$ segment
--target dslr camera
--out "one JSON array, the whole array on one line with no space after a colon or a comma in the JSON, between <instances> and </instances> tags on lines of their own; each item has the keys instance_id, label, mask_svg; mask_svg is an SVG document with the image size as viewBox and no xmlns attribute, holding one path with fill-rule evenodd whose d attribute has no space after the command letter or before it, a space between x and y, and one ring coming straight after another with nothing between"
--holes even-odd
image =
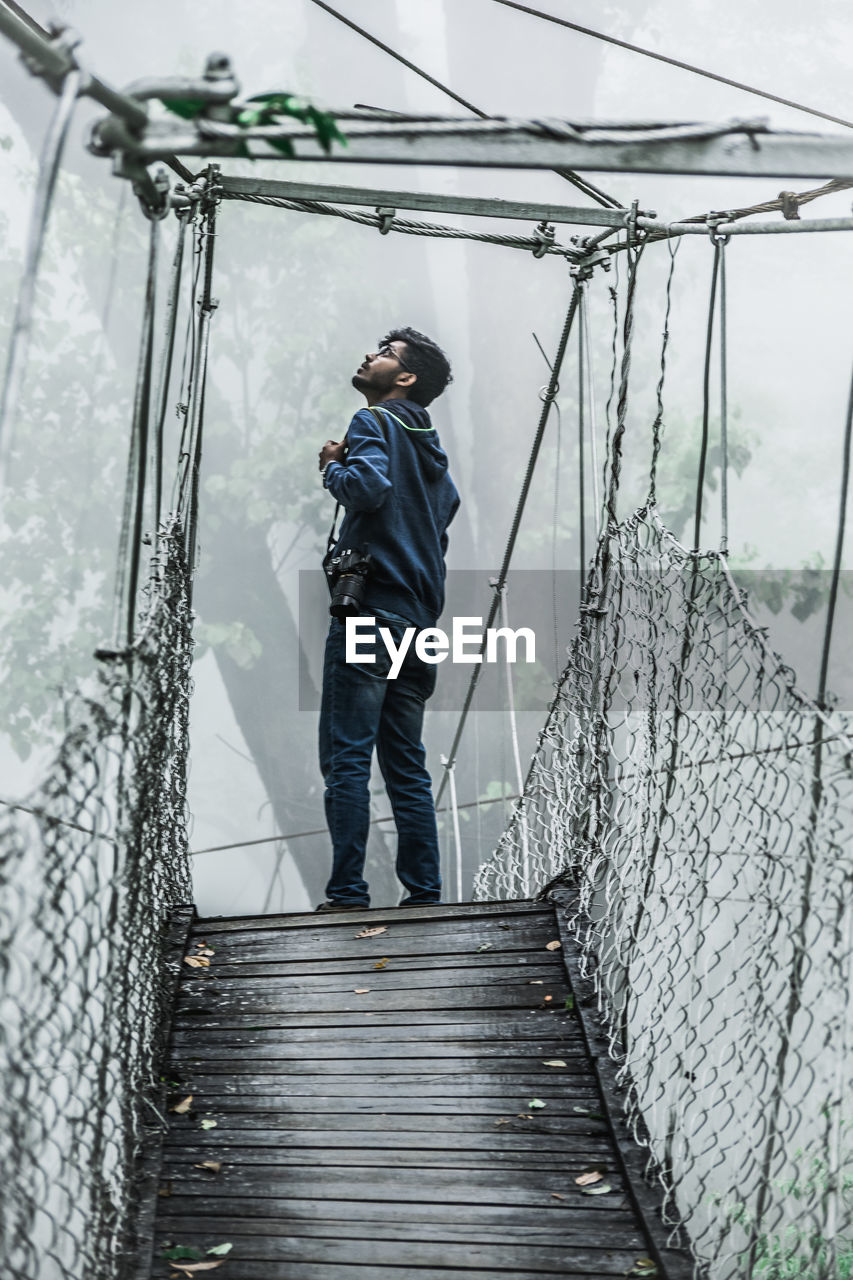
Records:
<instances>
[{"instance_id":1,"label":"dslr camera","mask_svg":"<svg viewBox=\"0 0 853 1280\"><path fill-rule=\"evenodd\" d=\"M368 576L373 561L369 554L356 549L347 549L324 561L323 565L331 593L329 611L331 616L341 619L358 614L363 604Z\"/></svg>"}]
</instances>

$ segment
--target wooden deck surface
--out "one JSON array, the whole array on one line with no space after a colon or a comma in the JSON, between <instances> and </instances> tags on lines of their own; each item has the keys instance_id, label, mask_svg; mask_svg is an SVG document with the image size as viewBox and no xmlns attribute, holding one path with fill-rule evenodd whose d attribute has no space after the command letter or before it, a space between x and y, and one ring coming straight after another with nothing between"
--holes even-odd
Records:
<instances>
[{"instance_id":1,"label":"wooden deck surface","mask_svg":"<svg viewBox=\"0 0 853 1280\"><path fill-rule=\"evenodd\" d=\"M209 967L184 966L173 1031L170 1107L193 1095L186 1113L170 1112L159 1186L152 1277L185 1276L162 1257L164 1249L182 1245L204 1250L231 1243L222 1267L197 1273L235 1280L524 1280L545 1276L622 1277L650 1254L650 1243L623 1187L616 1153L570 994L561 949L546 946L559 938L553 906L524 903L492 904L201 921L192 929L187 955L213 950ZM612 1189L601 1195L584 1194L575 1179L595 1168ZM359 938L362 929L382 927L384 932Z\"/></svg>"}]
</instances>

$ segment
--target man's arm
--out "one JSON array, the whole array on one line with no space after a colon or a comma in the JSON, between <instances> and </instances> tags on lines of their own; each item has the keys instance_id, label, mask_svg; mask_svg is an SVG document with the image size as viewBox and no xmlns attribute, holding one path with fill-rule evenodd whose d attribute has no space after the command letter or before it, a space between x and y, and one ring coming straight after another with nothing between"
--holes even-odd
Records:
<instances>
[{"instance_id":1,"label":"man's arm","mask_svg":"<svg viewBox=\"0 0 853 1280\"><path fill-rule=\"evenodd\" d=\"M346 446L328 440L320 452L320 467L324 472L324 485L346 510L373 511L381 506L390 490L388 445L381 427L373 416L361 410L352 420L346 438Z\"/></svg>"}]
</instances>

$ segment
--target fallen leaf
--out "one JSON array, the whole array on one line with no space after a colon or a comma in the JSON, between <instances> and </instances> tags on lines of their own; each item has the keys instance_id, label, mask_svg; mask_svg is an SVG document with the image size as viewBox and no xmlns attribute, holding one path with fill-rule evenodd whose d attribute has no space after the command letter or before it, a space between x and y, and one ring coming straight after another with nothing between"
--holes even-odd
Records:
<instances>
[{"instance_id":1,"label":"fallen leaf","mask_svg":"<svg viewBox=\"0 0 853 1280\"><path fill-rule=\"evenodd\" d=\"M551 1193L551 1196L560 1200L565 1200L566 1198L565 1196L559 1193Z\"/></svg>"},{"instance_id":2,"label":"fallen leaf","mask_svg":"<svg viewBox=\"0 0 853 1280\"><path fill-rule=\"evenodd\" d=\"M363 938L377 936L387 931L388 926L378 926L374 927L366 928L354 935L357 938Z\"/></svg>"},{"instance_id":3,"label":"fallen leaf","mask_svg":"<svg viewBox=\"0 0 853 1280\"><path fill-rule=\"evenodd\" d=\"M538 1109L545 1108L547 1104L543 1101L539 1099L535 1098L528 1102L528 1107Z\"/></svg>"},{"instance_id":4,"label":"fallen leaf","mask_svg":"<svg viewBox=\"0 0 853 1280\"><path fill-rule=\"evenodd\" d=\"M544 996L544 1000L546 1003L552 1001L553 999L552 995L548 995Z\"/></svg>"},{"instance_id":5,"label":"fallen leaf","mask_svg":"<svg viewBox=\"0 0 853 1280\"><path fill-rule=\"evenodd\" d=\"M600 1195L609 1193L613 1190L612 1186L606 1182L597 1182L595 1184L581 1188L582 1194L589 1195Z\"/></svg>"},{"instance_id":6,"label":"fallen leaf","mask_svg":"<svg viewBox=\"0 0 853 1280\"><path fill-rule=\"evenodd\" d=\"M582 1187L594 1184L602 1180L602 1171L598 1170L588 1170L575 1178L576 1184Z\"/></svg>"},{"instance_id":7,"label":"fallen leaf","mask_svg":"<svg viewBox=\"0 0 853 1280\"><path fill-rule=\"evenodd\" d=\"M655 1261L648 1257L641 1257L634 1262L633 1268L639 1272L648 1274L657 1270Z\"/></svg>"},{"instance_id":8,"label":"fallen leaf","mask_svg":"<svg viewBox=\"0 0 853 1280\"><path fill-rule=\"evenodd\" d=\"M208 1255L224 1256L232 1250L233 1244L229 1242L210 1248L206 1251Z\"/></svg>"},{"instance_id":9,"label":"fallen leaf","mask_svg":"<svg viewBox=\"0 0 853 1280\"><path fill-rule=\"evenodd\" d=\"M531 985L542 985L544 984L544 980L530 980L529 983Z\"/></svg>"},{"instance_id":10,"label":"fallen leaf","mask_svg":"<svg viewBox=\"0 0 853 1280\"><path fill-rule=\"evenodd\" d=\"M185 963L189 966L195 968L210 967L210 959L202 955L190 955L183 958Z\"/></svg>"},{"instance_id":11,"label":"fallen leaf","mask_svg":"<svg viewBox=\"0 0 853 1280\"><path fill-rule=\"evenodd\" d=\"M561 940L553 940L546 944L545 949L550 951L554 951L561 948Z\"/></svg>"},{"instance_id":12,"label":"fallen leaf","mask_svg":"<svg viewBox=\"0 0 853 1280\"><path fill-rule=\"evenodd\" d=\"M368 988L355 988L354 991L355 994L364 994L369 993L370 989Z\"/></svg>"},{"instance_id":13,"label":"fallen leaf","mask_svg":"<svg viewBox=\"0 0 853 1280\"><path fill-rule=\"evenodd\" d=\"M200 1121L200 1126L202 1129L207 1130L217 1127L217 1121L207 1118L205 1118Z\"/></svg>"},{"instance_id":14,"label":"fallen leaf","mask_svg":"<svg viewBox=\"0 0 853 1280\"><path fill-rule=\"evenodd\" d=\"M564 1060L556 1059L544 1060L542 1065L555 1068L566 1068L567 1064Z\"/></svg>"},{"instance_id":15,"label":"fallen leaf","mask_svg":"<svg viewBox=\"0 0 853 1280\"><path fill-rule=\"evenodd\" d=\"M494 1125L501 1125L509 1123L509 1118L505 1117L494 1120Z\"/></svg>"},{"instance_id":16,"label":"fallen leaf","mask_svg":"<svg viewBox=\"0 0 853 1280\"><path fill-rule=\"evenodd\" d=\"M375 963L373 967L380 970L385 968L389 964L389 959L385 957Z\"/></svg>"},{"instance_id":17,"label":"fallen leaf","mask_svg":"<svg viewBox=\"0 0 853 1280\"><path fill-rule=\"evenodd\" d=\"M214 1173L218 1173L222 1166L222 1162L214 1161L204 1161L193 1165L193 1167L200 1169L208 1170Z\"/></svg>"},{"instance_id":18,"label":"fallen leaf","mask_svg":"<svg viewBox=\"0 0 853 1280\"><path fill-rule=\"evenodd\" d=\"M214 949L207 947L198 946L197 951L197 955L204 957L212 957L215 953Z\"/></svg>"},{"instance_id":19,"label":"fallen leaf","mask_svg":"<svg viewBox=\"0 0 853 1280\"><path fill-rule=\"evenodd\" d=\"M531 1120L532 1116L528 1113L517 1113L517 1118L525 1120Z\"/></svg>"},{"instance_id":20,"label":"fallen leaf","mask_svg":"<svg viewBox=\"0 0 853 1280\"><path fill-rule=\"evenodd\" d=\"M574 1007L574 997L571 993L565 1000L565 1007L564 1005L566 1011L573 1011Z\"/></svg>"},{"instance_id":21,"label":"fallen leaf","mask_svg":"<svg viewBox=\"0 0 853 1280\"><path fill-rule=\"evenodd\" d=\"M163 1258L168 1261L187 1260L197 1260L203 1258L203 1251L195 1247L178 1245L163 1251Z\"/></svg>"},{"instance_id":22,"label":"fallen leaf","mask_svg":"<svg viewBox=\"0 0 853 1280\"><path fill-rule=\"evenodd\" d=\"M182 1272L187 1275L193 1275L200 1272L206 1272L221 1267L224 1260L219 1259L214 1261L201 1261L184 1264L176 1263L172 1264L178 1272Z\"/></svg>"},{"instance_id":23,"label":"fallen leaf","mask_svg":"<svg viewBox=\"0 0 853 1280\"><path fill-rule=\"evenodd\" d=\"M193 1100L193 1095L189 1095L177 1104L171 1107L170 1111L177 1114L186 1114L190 1109L191 1104Z\"/></svg>"},{"instance_id":24,"label":"fallen leaf","mask_svg":"<svg viewBox=\"0 0 853 1280\"><path fill-rule=\"evenodd\" d=\"M172 1195L172 1181L168 1181L158 1189L158 1196L164 1197L168 1197Z\"/></svg>"},{"instance_id":25,"label":"fallen leaf","mask_svg":"<svg viewBox=\"0 0 853 1280\"><path fill-rule=\"evenodd\" d=\"M484 942L476 949L478 953L483 952L493 947L493 943L489 942Z\"/></svg>"}]
</instances>

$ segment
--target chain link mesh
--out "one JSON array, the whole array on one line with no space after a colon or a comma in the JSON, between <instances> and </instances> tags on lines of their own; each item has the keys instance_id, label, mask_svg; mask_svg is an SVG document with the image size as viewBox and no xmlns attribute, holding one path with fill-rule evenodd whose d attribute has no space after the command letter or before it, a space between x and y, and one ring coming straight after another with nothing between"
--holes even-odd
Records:
<instances>
[{"instance_id":1,"label":"chain link mesh","mask_svg":"<svg viewBox=\"0 0 853 1280\"><path fill-rule=\"evenodd\" d=\"M130 652L102 658L95 689L71 702L66 732L52 770L26 809L7 810L0 821L0 1079L0 1184L2 1188L0 1272L11 1280L101 1280L128 1275L133 1243L129 1216L145 1124L156 1118L156 1078L166 1014L165 949L169 916L176 904L190 902L185 800L191 649L188 573L180 521L166 525L150 573L138 638Z\"/></svg>"},{"instance_id":2,"label":"chain link mesh","mask_svg":"<svg viewBox=\"0 0 853 1280\"><path fill-rule=\"evenodd\" d=\"M569 890L568 920L595 985L622 1083L627 1117L665 1189L664 1213L676 1240L690 1240L698 1274L725 1280L746 1277L840 1280L853 1274L853 1158L850 1050L851 917L853 801L852 747L841 718L828 716L796 689L794 673L771 651L719 555L686 552L649 508L610 530L601 540L576 638L533 759L524 794L494 856L481 867L474 887L478 899L522 897L558 885Z\"/></svg>"}]
</instances>

